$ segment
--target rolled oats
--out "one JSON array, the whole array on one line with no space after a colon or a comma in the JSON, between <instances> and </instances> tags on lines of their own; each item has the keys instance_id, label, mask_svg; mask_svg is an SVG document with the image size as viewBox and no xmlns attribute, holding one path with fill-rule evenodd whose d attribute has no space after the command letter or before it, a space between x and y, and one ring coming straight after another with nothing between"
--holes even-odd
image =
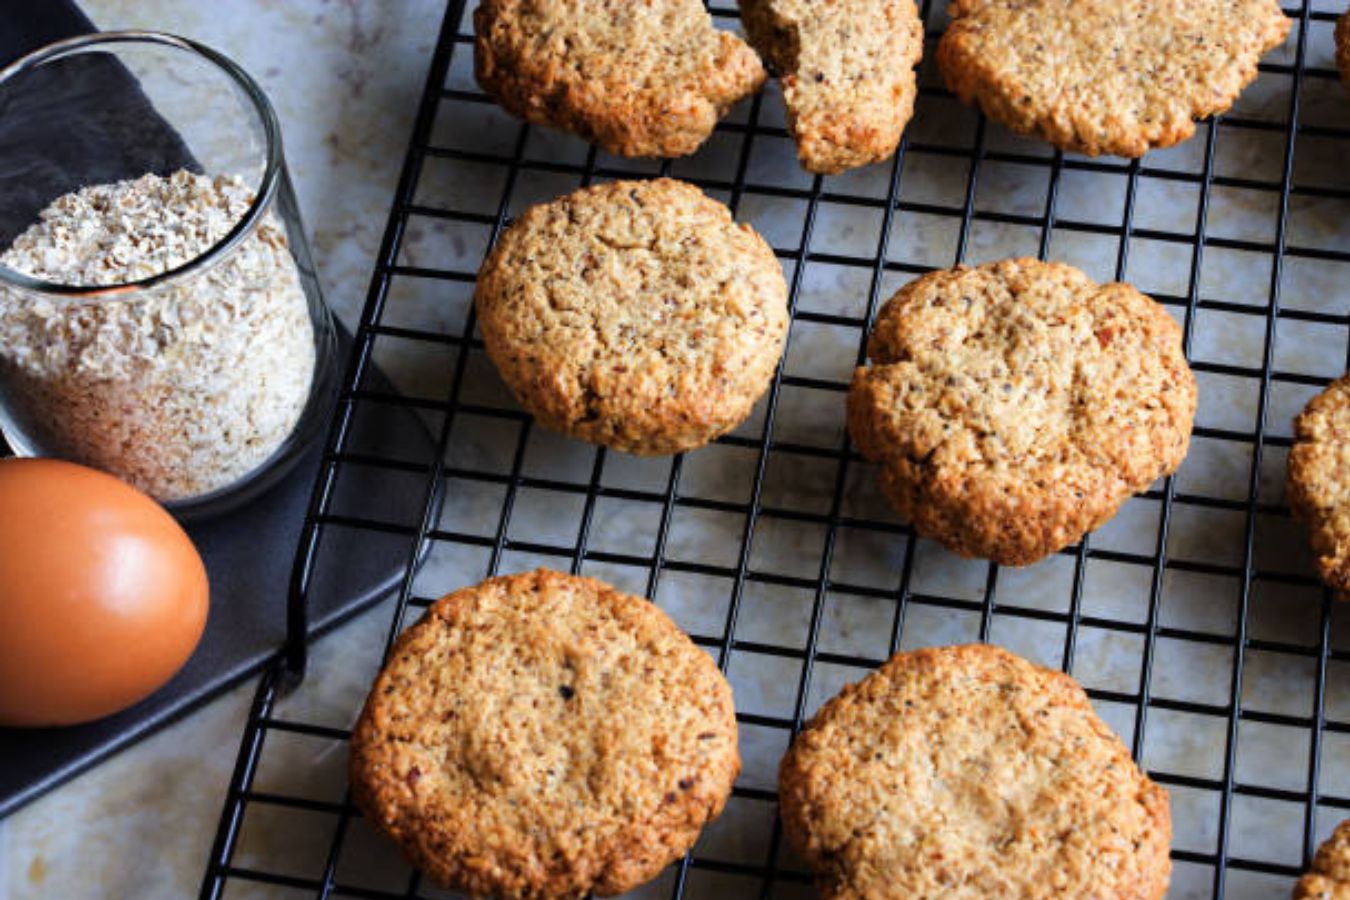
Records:
<instances>
[{"instance_id":1,"label":"rolled oats","mask_svg":"<svg viewBox=\"0 0 1350 900\"><path fill-rule=\"evenodd\" d=\"M122 298L60 298L0 287L0 367L8 410L37 451L72 459L112 472L162 500L182 500L226 487L264 462L291 434L308 400L315 364L315 337L306 297L282 225L269 213L248 236L207 269ZM149 174L138 179L84 188L56 199L1 257L0 264L49 283L111 285L141 280L185 264L221 240L245 214L255 197L241 178L178 172L168 177Z\"/></svg>"}]
</instances>

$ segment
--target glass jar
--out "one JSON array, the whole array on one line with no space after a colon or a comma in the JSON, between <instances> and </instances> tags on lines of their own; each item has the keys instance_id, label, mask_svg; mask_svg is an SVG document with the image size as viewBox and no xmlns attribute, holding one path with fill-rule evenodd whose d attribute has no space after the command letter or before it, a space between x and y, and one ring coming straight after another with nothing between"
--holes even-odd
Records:
<instances>
[{"instance_id":1,"label":"glass jar","mask_svg":"<svg viewBox=\"0 0 1350 900\"><path fill-rule=\"evenodd\" d=\"M27 56L0 72L0 430L16 454L65 458L111 472L146 491L182 516L216 512L251 497L280 478L327 419L336 382L333 320L322 298L285 162L276 114L255 81L229 59L191 40L152 32L108 32L62 41Z\"/></svg>"}]
</instances>

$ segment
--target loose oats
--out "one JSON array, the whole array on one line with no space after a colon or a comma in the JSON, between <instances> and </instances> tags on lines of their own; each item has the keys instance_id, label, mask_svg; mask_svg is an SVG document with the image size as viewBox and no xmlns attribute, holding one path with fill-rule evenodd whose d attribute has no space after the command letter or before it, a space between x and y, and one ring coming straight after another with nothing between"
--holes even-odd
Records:
<instances>
[{"instance_id":1,"label":"loose oats","mask_svg":"<svg viewBox=\"0 0 1350 900\"><path fill-rule=\"evenodd\" d=\"M306 297L281 224L270 214L221 260L203 271L124 298L65 299L0 288L0 366L7 407L36 449L111 471L162 500L182 500L226 487L265 461L291 433L307 401L315 365L315 337ZM111 285L143 279L187 263L224 237L246 212L255 196L241 178L178 172L167 178L151 174L138 179L84 188L56 199L2 256L0 264L42 280L66 284Z\"/></svg>"}]
</instances>

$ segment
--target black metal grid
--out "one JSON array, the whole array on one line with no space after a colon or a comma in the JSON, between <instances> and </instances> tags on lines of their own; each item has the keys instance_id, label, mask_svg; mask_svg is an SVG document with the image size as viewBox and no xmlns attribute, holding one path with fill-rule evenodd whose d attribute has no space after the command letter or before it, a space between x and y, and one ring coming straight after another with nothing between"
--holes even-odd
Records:
<instances>
[{"instance_id":1,"label":"black metal grid","mask_svg":"<svg viewBox=\"0 0 1350 900\"><path fill-rule=\"evenodd\" d=\"M957 107L929 70L922 81L918 114L880 192L855 191L845 179L808 178L802 188L758 181L753 167L757 144L783 139L762 95L718 128L734 149L711 175L667 162L650 171L691 179L741 212L751 197L804 205L793 245L776 247L790 274L793 342L809 327L841 328L856 335L856 362L887 283L968 258L976 228L1005 225L1033 236L1031 251L1049 259L1064 233L1114 241L1110 276L1137 279L1130 252L1146 245L1188 255L1189 278L1177 291L1150 289L1184 324L1186 346L1199 377L1249 386L1252 427L1197 423L1196 442L1242 450L1227 491L1188 490L1171 477L1138 501L1157 516L1151 549L1098 546L1094 535L1059 555L1070 588L1063 609L1023 603L997 565L967 563L982 584L974 594L918 583L916 556L926 552L905 523L856 511L852 485L873 477L841 433L834 447L797 439L777 426L797 409L780 403L788 391L821 392L841 406L847 380L778 371L759 419L718 443L749 459L749 491L740 499L711 498L682 488L687 458L675 457L659 487L614 487L605 475L613 454L590 448L586 475L539 475L526 463L534 428L520 410L470 397L482 351L468 304L454 328L408 326L391 314L400 283L471 286L474 267L446 269L412 263L403 252L414 222L443 222L483 229L487 246L509 220L521 178L540 173L582 184L596 178L632 177L633 171L590 150L577 162L542 159L526 151L538 129L517 124L511 143L491 151L440 144L437 125L490 103L478 90L446 86L452 64L472 54L464 0L451 0L440 36L297 558L290 609L293 640L256 691L201 895L226 897L265 885L300 896L419 897L435 893L412 872L400 887L372 887L347 877L342 862L356 812L345 799L318 799L255 787L265 743L289 734L340 745L346 729L280 715L277 703L304 671L304 598L327 531L338 527L406 539L408 570L396 599L388 641L433 598L418 591L417 560L425 548L454 547L480 554L483 575L498 572L508 554L525 554L577 572L597 564L628 571L649 597L658 598L665 577L702 577L729 589L716 632L693 635L728 669L735 655L797 667L790 703L781 712L742 711L741 726L786 743L817 701L827 668L853 678L901 647L918 609L971 623L972 637L988 641L1002 622L1060 628L1058 664L1081 677L1084 636L1124 641L1139 658L1133 689L1088 684L1094 701L1108 709L1153 777L1181 797L1200 798L1177 823L1175 896L1268 896L1297 874L1330 824L1350 813L1350 784L1323 776L1332 752L1339 768L1350 750L1350 706L1328 711L1329 669L1350 663L1348 618L1297 559L1292 566L1262 550L1291 529L1278 495L1279 459L1290 441L1273 414L1280 391L1311 392L1327 377L1279 367L1280 327L1343 330L1350 326L1350 300L1317 310L1283 303L1290 264L1350 265L1350 251L1293 240L1295 208L1306 202L1350 205L1350 183L1299 169L1304 159L1350 150L1350 128L1305 120L1309 90L1338 91L1332 69L1307 65L1312 35L1330 30L1335 15L1311 0L1285 10L1296 22L1289 60L1262 64L1263 79L1280 81L1282 112L1271 118L1237 112L1202 127L1189 146L1200 155L1192 167L1137 161L1091 160L1004 141L973 113L973 140L916 127ZM782 849L771 785L742 778L726 817L760 830L730 856L699 846L657 885L664 896L809 896L809 876ZM236 858L243 821L258 807L302 811L330 831L322 865L303 873L250 865ZM352 423L370 403L414 407L439 424L437 453L428 460L392 460L349 445ZM435 348L452 358L451 379L440 397L418 397L372 391L364 380L381 341ZM373 519L342 497L342 472L357 465L425 484L426 501L418 522ZM484 212L419 199L419 181L434 162L491 168L502 177L495 209ZM1180 699L1154 675L1164 647L1228 656L1227 700ZM835 596L885 605L890 631L875 653L840 653L821 645L824 621ZM1297 852L1279 859L1232 847L1239 805L1264 803L1297 810ZM614 552L593 547L598 504L614 501L649 504L659 511L650 553ZM685 510L739 519L736 552L723 562L683 558L671 548L673 520ZM809 597L801 642L744 636L749 591L765 587ZM1170 621L1164 610L1169 577L1194 577L1227 587L1231 613L1226 627ZM856 532L904 543L888 586L850 582L834 566L843 536ZM811 573L776 571L758 560L755 537L780 525L808 527L821 535L819 563ZM1149 720L1161 716L1209 737L1200 750L1214 764L1206 775L1150 763ZM1203 315L1239 317L1258 333L1251 363L1195 359L1196 322ZM880 217L874 253L858 254L813 246L822 209L867 210ZM1107 222L1062 213L1065 181L1079 175L1124 179L1122 216ZM524 491L580 502L579 522L558 521L558 540L512 536L512 512ZM1219 562L1178 551L1171 538L1180 518L1211 513L1235 521L1236 548ZM812 267L859 273L866 307L852 315L807 308L803 284ZM1210 218L1218 190L1259 196L1274 221L1269 239L1215 232ZM1268 275L1258 300L1226 298L1206 283L1206 254L1260 259ZM946 262L897 259L890 244L900 214L952 227ZM1045 180L1037 212L988 208L980 177L1001 165ZM1093 565L1123 566L1142 578L1140 615L1097 608L1088 581ZM783 456L823 471L822 509L799 508L765 486ZM957 204L907 197L902 185L916 160L964 171L964 193ZM1247 662L1260 658L1303 672L1303 711L1272 710ZM1284 776L1269 780L1240 767L1241 729L1289 737ZM1177 184L1194 203L1194 226L1139 223L1145 188ZM454 498L457 487L481 489L495 498L491 528L458 528L437 511L441 489ZM496 466L460 462L453 450L477 428L515 429L514 452ZM1223 161L1224 144L1243 134L1271 137L1276 176L1233 171ZM941 26L939 4L924 0L930 51ZM1257 604L1278 627L1252 631ZM736 9L712 3L712 12L729 26ZM757 813L733 815L738 802Z\"/></svg>"}]
</instances>

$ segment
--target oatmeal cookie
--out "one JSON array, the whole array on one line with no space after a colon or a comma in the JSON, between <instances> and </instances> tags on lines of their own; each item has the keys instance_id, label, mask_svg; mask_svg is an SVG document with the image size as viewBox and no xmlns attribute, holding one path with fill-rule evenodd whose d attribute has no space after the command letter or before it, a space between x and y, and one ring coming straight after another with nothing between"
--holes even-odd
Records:
<instances>
[{"instance_id":1,"label":"oatmeal cookie","mask_svg":"<svg viewBox=\"0 0 1350 900\"><path fill-rule=\"evenodd\" d=\"M795 139L803 167L814 173L832 174L889 158L895 153L903 130L912 115L916 92L915 68L923 50L923 28L914 0L741 0L741 18L752 43L769 59L781 77L790 131Z\"/></svg>"},{"instance_id":2,"label":"oatmeal cookie","mask_svg":"<svg viewBox=\"0 0 1350 900\"><path fill-rule=\"evenodd\" d=\"M749 226L736 224L727 208L686 183L665 179L645 182L616 182L588 188L530 209L503 234L479 273L475 300L486 350L521 404L546 427L580 439L639 454L670 454L703 445L742 422L768 385L782 351L787 325L787 286L774 252Z\"/></svg>"},{"instance_id":3,"label":"oatmeal cookie","mask_svg":"<svg viewBox=\"0 0 1350 900\"><path fill-rule=\"evenodd\" d=\"M1292 25L1276 0L952 0L948 8L952 21L939 45L936 61L949 87L966 103L977 102L986 114L1018 133L1037 136L1066 151L1133 157L1189 139L1195 131L1194 120L1226 111L1257 74L1259 57L1284 41Z\"/></svg>"},{"instance_id":4,"label":"oatmeal cookie","mask_svg":"<svg viewBox=\"0 0 1350 900\"><path fill-rule=\"evenodd\" d=\"M1350 900L1350 819L1341 823L1329 838L1319 848L1314 858L1310 871L1303 876L1296 885L1293 895L1294 900Z\"/></svg>"},{"instance_id":5,"label":"oatmeal cookie","mask_svg":"<svg viewBox=\"0 0 1350 900\"><path fill-rule=\"evenodd\" d=\"M622 893L651 879L692 845L702 827L721 812L740 766L731 689L708 654L701 650L655 605L591 579L541 570L493 579L446 596L431 607L422 620L400 636L369 697L352 737L350 773L354 800L365 815L397 841L414 864L439 883L471 894L528 898L575 898Z\"/></svg>"},{"instance_id":6,"label":"oatmeal cookie","mask_svg":"<svg viewBox=\"0 0 1350 900\"><path fill-rule=\"evenodd\" d=\"M784 832L816 872L819 891L828 900L916 897L974 898L1096 898L1100 900L1154 900L1164 895L1170 876L1171 819L1167 792L1140 772L1124 745L1096 715L1083 689L1067 675L1039 667L994 646L968 645L900 653L862 681L847 687L824 705L791 746L780 767L780 802Z\"/></svg>"},{"instance_id":7,"label":"oatmeal cookie","mask_svg":"<svg viewBox=\"0 0 1350 900\"><path fill-rule=\"evenodd\" d=\"M475 12L475 71L480 86L509 112L528 121L570 130L614 154L626 156L682 156L693 152L708 138L720 117L736 102L760 89L767 76L756 52L732 33L718 30L700 0L483 0Z\"/></svg>"},{"instance_id":8,"label":"oatmeal cookie","mask_svg":"<svg viewBox=\"0 0 1350 900\"><path fill-rule=\"evenodd\" d=\"M1288 456L1286 496L1293 515L1308 526L1319 572L1323 580L1334 589L1339 600L1350 599L1350 374L1336 381L1311 400L1294 422L1294 444Z\"/></svg>"},{"instance_id":9,"label":"oatmeal cookie","mask_svg":"<svg viewBox=\"0 0 1350 900\"><path fill-rule=\"evenodd\" d=\"M1196 407L1196 383L1183 354L1180 328L1162 307L1127 284L1098 284L1073 267L1028 258L934 272L904 286L881 310L868 343L871 365L856 369L848 398L848 431L864 456L882 466L882 491L920 534L936 539L958 554L991 559L1006 565L1027 565L1072 543L1113 516L1126 499L1177 468L1186 453Z\"/></svg>"}]
</instances>

